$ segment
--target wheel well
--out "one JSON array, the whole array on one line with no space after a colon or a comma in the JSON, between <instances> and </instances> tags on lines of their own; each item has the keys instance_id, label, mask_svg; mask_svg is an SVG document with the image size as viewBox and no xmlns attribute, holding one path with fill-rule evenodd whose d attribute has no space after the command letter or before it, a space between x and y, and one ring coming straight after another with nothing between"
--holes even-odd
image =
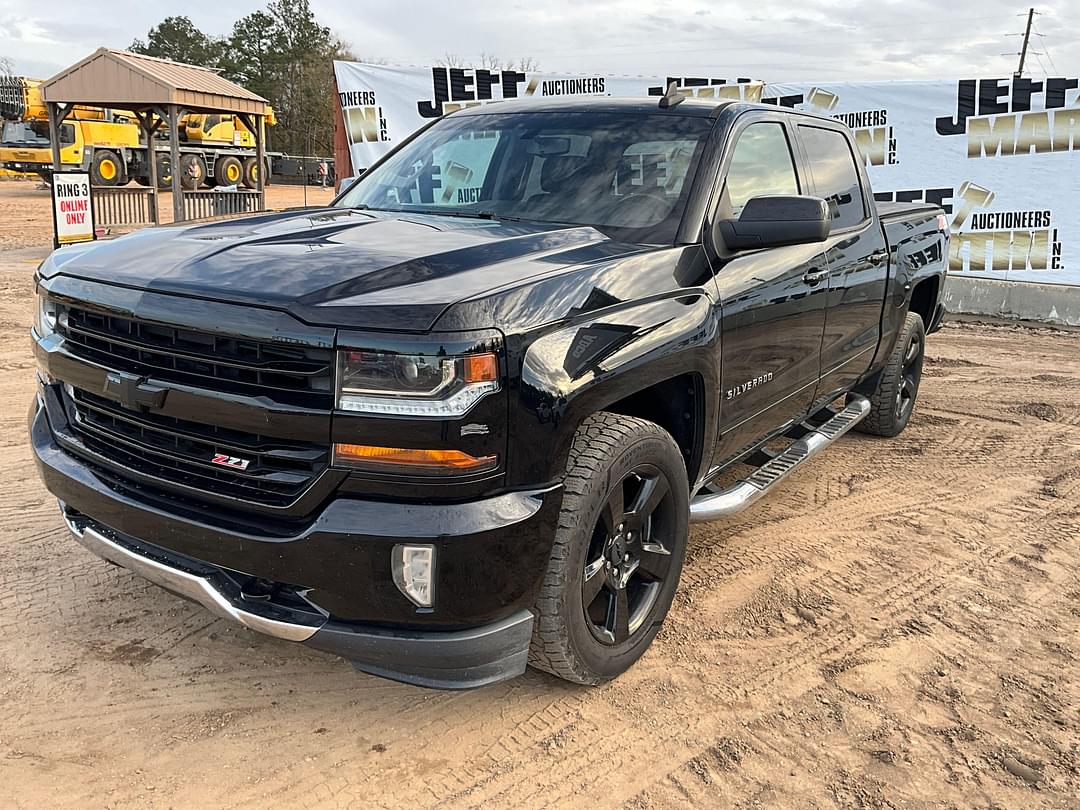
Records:
<instances>
[{"instance_id":1,"label":"wheel well","mask_svg":"<svg viewBox=\"0 0 1080 810\"><path fill-rule=\"evenodd\" d=\"M909 308L910 312L920 315L926 328L930 327L938 297L939 279L935 276L919 282L912 291Z\"/></svg>"},{"instance_id":2,"label":"wheel well","mask_svg":"<svg viewBox=\"0 0 1080 810\"><path fill-rule=\"evenodd\" d=\"M689 481L693 483L700 465L703 445L704 408L704 387L702 378L696 374L684 374L659 383L637 392L608 406L604 410L648 420L660 426L672 436L680 449L687 467Z\"/></svg>"}]
</instances>

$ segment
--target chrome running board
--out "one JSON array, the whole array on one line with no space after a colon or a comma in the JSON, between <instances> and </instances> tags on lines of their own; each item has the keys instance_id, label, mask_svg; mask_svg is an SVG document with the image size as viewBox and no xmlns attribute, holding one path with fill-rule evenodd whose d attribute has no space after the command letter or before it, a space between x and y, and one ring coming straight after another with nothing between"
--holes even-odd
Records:
<instances>
[{"instance_id":1,"label":"chrome running board","mask_svg":"<svg viewBox=\"0 0 1080 810\"><path fill-rule=\"evenodd\" d=\"M853 395L846 406L823 424L796 441L792 445L746 477L723 491L696 496L690 503L690 523L707 522L738 513L748 507L802 464L830 445L866 417L870 410L870 402L866 398Z\"/></svg>"}]
</instances>

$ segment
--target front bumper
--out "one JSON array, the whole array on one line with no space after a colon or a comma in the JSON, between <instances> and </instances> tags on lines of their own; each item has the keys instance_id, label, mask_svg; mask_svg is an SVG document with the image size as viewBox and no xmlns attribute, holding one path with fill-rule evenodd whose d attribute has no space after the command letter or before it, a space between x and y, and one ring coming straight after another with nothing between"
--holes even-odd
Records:
<instances>
[{"instance_id":1,"label":"front bumper","mask_svg":"<svg viewBox=\"0 0 1080 810\"><path fill-rule=\"evenodd\" d=\"M364 671L418 685L441 688L475 688L523 673L534 619L531 611L549 555L562 493L558 487L532 492L514 492L463 504L404 504L333 497L306 527L291 535L257 534L218 522L208 508L198 519L188 511L171 512L145 500L65 451L56 440L47 409L37 402L32 412L30 429L36 464L48 489L60 499L72 533L87 549L223 616L255 630L340 655ZM410 542L435 543L439 562L435 609L417 609L394 586L390 565L392 546Z\"/></svg>"}]
</instances>

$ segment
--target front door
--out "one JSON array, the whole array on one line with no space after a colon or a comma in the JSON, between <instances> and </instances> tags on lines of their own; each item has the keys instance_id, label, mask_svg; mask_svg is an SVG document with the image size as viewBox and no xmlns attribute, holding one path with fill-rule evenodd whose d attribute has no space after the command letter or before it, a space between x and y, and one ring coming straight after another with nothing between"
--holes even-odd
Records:
<instances>
[{"instance_id":1,"label":"front door","mask_svg":"<svg viewBox=\"0 0 1080 810\"><path fill-rule=\"evenodd\" d=\"M720 412L720 432L713 462L720 465L742 454L764 437L805 417L814 398L820 374L819 362L828 290L828 266L820 243L739 252L717 260L716 273L722 324ZM808 194L807 184L798 172L788 123L779 114L753 113L737 126L720 175L725 178L717 208L717 217L737 217L750 197L771 194Z\"/></svg>"}]
</instances>

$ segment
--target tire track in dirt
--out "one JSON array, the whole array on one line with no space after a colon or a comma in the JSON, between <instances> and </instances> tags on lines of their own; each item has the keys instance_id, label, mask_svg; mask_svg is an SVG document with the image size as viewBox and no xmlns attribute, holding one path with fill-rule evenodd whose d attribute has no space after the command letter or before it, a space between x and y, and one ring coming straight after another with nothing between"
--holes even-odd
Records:
<instances>
[{"instance_id":1,"label":"tire track in dirt","mask_svg":"<svg viewBox=\"0 0 1080 810\"><path fill-rule=\"evenodd\" d=\"M1080 531L1080 339L1073 335L980 327L948 328L930 339L931 360L916 417L907 432L893 442L852 436L785 482L781 490L730 522L694 528L684 579L669 621L639 667L596 690L578 689L536 673L476 693L432 693L362 676L337 659L238 629L97 560L73 544L30 463L23 416L33 388L26 334L30 319L30 262L0 262L0 288L14 291L0 306L0 422L0 472L7 483L0 518L0 784L16 786L26 806L159 807L245 803L390 807L614 806L643 807L773 805L796 806L985 805L1066 807L1077 792L1077 750L1067 734L1079 723L1080 594L1076 539ZM1006 758L1043 775L1038 791L1004 768Z\"/></svg>"}]
</instances>

